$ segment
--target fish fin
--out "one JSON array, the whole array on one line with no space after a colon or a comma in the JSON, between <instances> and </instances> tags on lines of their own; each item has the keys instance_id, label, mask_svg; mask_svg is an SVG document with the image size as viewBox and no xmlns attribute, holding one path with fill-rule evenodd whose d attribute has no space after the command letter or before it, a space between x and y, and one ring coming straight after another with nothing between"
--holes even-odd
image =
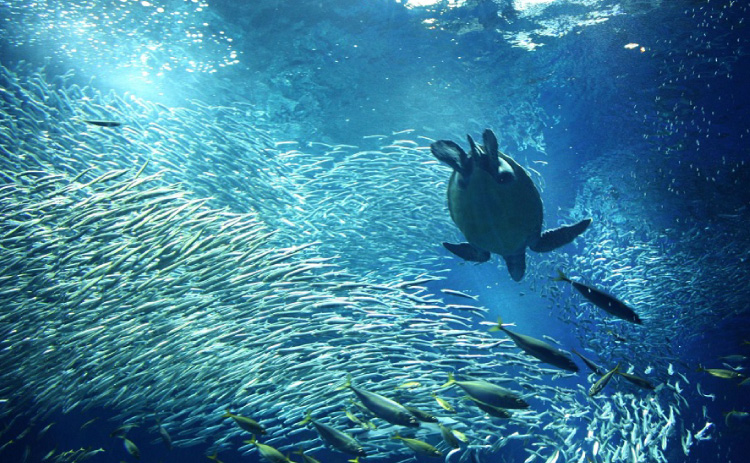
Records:
<instances>
[{"instance_id":1,"label":"fish fin","mask_svg":"<svg viewBox=\"0 0 750 463\"><path fill-rule=\"evenodd\" d=\"M312 421L311 411L307 409L305 417L302 421L298 423L299 426L304 425Z\"/></svg>"},{"instance_id":2,"label":"fish fin","mask_svg":"<svg viewBox=\"0 0 750 463\"><path fill-rule=\"evenodd\" d=\"M236 416L233 414L228 410L227 409L224 415L222 415L222 418L232 417Z\"/></svg>"},{"instance_id":3,"label":"fish fin","mask_svg":"<svg viewBox=\"0 0 750 463\"><path fill-rule=\"evenodd\" d=\"M566 275L563 271L558 269L557 271L558 275L557 277L553 277L552 280L555 281L560 281L571 282L571 281Z\"/></svg>"},{"instance_id":4,"label":"fish fin","mask_svg":"<svg viewBox=\"0 0 750 463\"><path fill-rule=\"evenodd\" d=\"M245 443L250 444L256 444L257 442L257 441L254 434L252 434L250 439L242 441Z\"/></svg>"},{"instance_id":5,"label":"fish fin","mask_svg":"<svg viewBox=\"0 0 750 463\"><path fill-rule=\"evenodd\" d=\"M520 254L508 256L503 256L506 263L507 268L511 276L514 281L520 281L523 277L525 272L526 264L525 257L525 253Z\"/></svg>"},{"instance_id":6,"label":"fish fin","mask_svg":"<svg viewBox=\"0 0 750 463\"><path fill-rule=\"evenodd\" d=\"M339 390L343 390L348 388L351 387L352 383L351 381L352 379L351 373L347 374L347 377L346 382L336 388L337 392Z\"/></svg>"},{"instance_id":7,"label":"fish fin","mask_svg":"<svg viewBox=\"0 0 750 463\"><path fill-rule=\"evenodd\" d=\"M578 223L544 231L537 242L529 246L534 252L549 252L571 242L577 237L585 231L592 221L590 217L578 222Z\"/></svg>"},{"instance_id":8,"label":"fish fin","mask_svg":"<svg viewBox=\"0 0 750 463\"><path fill-rule=\"evenodd\" d=\"M447 387L455 383L456 381L454 376L453 373L448 373L448 381L440 387L443 388Z\"/></svg>"},{"instance_id":9,"label":"fish fin","mask_svg":"<svg viewBox=\"0 0 750 463\"><path fill-rule=\"evenodd\" d=\"M397 431L396 434L390 438L396 440L403 439L399 434Z\"/></svg>"},{"instance_id":10,"label":"fish fin","mask_svg":"<svg viewBox=\"0 0 750 463\"><path fill-rule=\"evenodd\" d=\"M457 244L445 242L441 244L449 251L455 255L467 261L482 263L488 261L491 256L490 252L481 249L469 243L461 243Z\"/></svg>"},{"instance_id":11,"label":"fish fin","mask_svg":"<svg viewBox=\"0 0 750 463\"><path fill-rule=\"evenodd\" d=\"M359 462L359 458L358 456L353 459L348 460L348 462L353 463L361 463Z\"/></svg>"},{"instance_id":12,"label":"fish fin","mask_svg":"<svg viewBox=\"0 0 750 463\"><path fill-rule=\"evenodd\" d=\"M498 321L497 325L490 328L489 331L491 332L502 331L503 329L502 320L501 316L498 316Z\"/></svg>"},{"instance_id":13,"label":"fish fin","mask_svg":"<svg viewBox=\"0 0 750 463\"><path fill-rule=\"evenodd\" d=\"M467 154L459 145L452 141L446 140L440 140L431 144L430 147L432 154L440 161L446 164L462 175L466 176L471 173L471 163Z\"/></svg>"}]
</instances>

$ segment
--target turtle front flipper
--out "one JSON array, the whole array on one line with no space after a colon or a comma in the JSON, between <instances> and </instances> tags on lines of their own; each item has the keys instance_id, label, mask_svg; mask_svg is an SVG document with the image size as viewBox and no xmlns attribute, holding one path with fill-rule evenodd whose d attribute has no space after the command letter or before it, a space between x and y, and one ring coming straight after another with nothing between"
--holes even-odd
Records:
<instances>
[{"instance_id":1,"label":"turtle front flipper","mask_svg":"<svg viewBox=\"0 0 750 463\"><path fill-rule=\"evenodd\" d=\"M528 247L536 252L549 252L573 241L578 236L583 233L592 222L592 218L587 218L573 225L563 226L558 228L545 231L542 233L540 239L534 244Z\"/></svg>"},{"instance_id":2,"label":"turtle front flipper","mask_svg":"<svg viewBox=\"0 0 750 463\"><path fill-rule=\"evenodd\" d=\"M454 142L447 140L440 140L431 144L430 146L432 154L440 161L450 166L457 172L466 178L471 173L472 167L469 157L465 151L458 145Z\"/></svg>"},{"instance_id":3,"label":"turtle front flipper","mask_svg":"<svg viewBox=\"0 0 750 463\"><path fill-rule=\"evenodd\" d=\"M514 255L503 256L504 261L505 260L507 268L511 276L514 281L520 281L523 277L525 273L526 264L525 259L525 252L520 254Z\"/></svg>"},{"instance_id":4,"label":"turtle front flipper","mask_svg":"<svg viewBox=\"0 0 750 463\"><path fill-rule=\"evenodd\" d=\"M494 132L486 128L483 134L483 147L482 151L478 151L472 138L468 135L467 137L472 148L472 156L477 152L480 166L487 172L500 184L508 184L515 180L516 175L512 166L504 159L499 155L498 142Z\"/></svg>"},{"instance_id":5,"label":"turtle front flipper","mask_svg":"<svg viewBox=\"0 0 750 463\"><path fill-rule=\"evenodd\" d=\"M458 244L443 242L443 246L449 251L459 257L465 260L475 262L485 262L489 260L491 256L490 252L481 249L474 246L469 243L462 243Z\"/></svg>"}]
</instances>

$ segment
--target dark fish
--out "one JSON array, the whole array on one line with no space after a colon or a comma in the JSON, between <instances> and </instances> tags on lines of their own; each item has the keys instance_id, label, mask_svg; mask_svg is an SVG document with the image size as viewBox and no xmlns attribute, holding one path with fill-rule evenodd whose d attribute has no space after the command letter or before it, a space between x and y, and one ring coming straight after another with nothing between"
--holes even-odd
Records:
<instances>
[{"instance_id":1,"label":"dark fish","mask_svg":"<svg viewBox=\"0 0 750 463\"><path fill-rule=\"evenodd\" d=\"M308 411L305 418L300 424L312 423L322 440L332 447L342 452L350 454L364 457L368 455L359 442L356 441L353 437L346 433L338 430L332 427L318 422L312 419L311 412Z\"/></svg>"},{"instance_id":2,"label":"dark fish","mask_svg":"<svg viewBox=\"0 0 750 463\"><path fill-rule=\"evenodd\" d=\"M347 388L351 389L368 410L378 417L393 424L414 427L419 427L419 421L403 406L397 402L378 394L354 387L351 383L351 375L348 375L347 380L344 385L340 386L337 390L345 389Z\"/></svg>"},{"instance_id":3,"label":"dark fish","mask_svg":"<svg viewBox=\"0 0 750 463\"><path fill-rule=\"evenodd\" d=\"M603 291L584 284L569 279L563 272L558 270L558 277L553 278L554 281L564 281L569 283L581 294L588 300L600 308L617 317L633 323L642 324L641 320L634 310L613 296Z\"/></svg>"},{"instance_id":4,"label":"dark fish","mask_svg":"<svg viewBox=\"0 0 750 463\"><path fill-rule=\"evenodd\" d=\"M438 423L439 428L444 441L451 447L455 449L460 448L460 443L453 433L452 429L440 423Z\"/></svg>"},{"instance_id":5,"label":"dark fish","mask_svg":"<svg viewBox=\"0 0 750 463\"><path fill-rule=\"evenodd\" d=\"M610 335L614 338L615 342L626 342L627 340L626 338L611 330L606 330L606 333Z\"/></svg>"},{"instance_id":6,"label":"dark fish","mask_svg":"<svg viewBox=\"0 0 750 463\"><path fill-rule=\"evenodd\" d=\"M320 463L320 461L311 456L305 454L303 449L301 448L297 451L292 452L301 456L303 460L303 463Z\"/></svg>"},{"instance_id":7,"label":"dark fish","mask_svg":"<svg viewBox=\"0 0 750 463\"><path fill-rule=\"evenodd\" d=\"M512 414L510 412L503 408L490 405L470 397L469 398L476 406L489 415L495 417L503 419L507 419L512 417Z\"/></svg>"},{"instance_id":8,"label":"dark fish","mask_svg":"<svg viewBox=\"0 0 750 463\"><path fill-rule=\"evenodd\" d=\"M156 419L157 423L157 428L160 435L166 447L171 451L173 446L171 437L166 429L162 425L159 419L158 418Z\"/></svg>"},{"instance_id":9,"label":"dark fish","mask_svg":"<svg viewBox=\"0 0 750 463\"><path fill-rule=\"evenodd\" d=\"M504 331L513 340L515 344L525 352L541 361L565 370L576 372L580 369L573 361L568 354L560 350L541 340L525 335L515 333L502 326L502 320L498 317L498 325L490 329L490 331Z\"/></svg>"},{"instance_id":10,"label":"dark fish","mask_svg":"<svg viewBox=\"0 0 750 463\"><path fill-rule=\"evenodd\" d=\"M653 390L656 388L649 381L643 378L630 374L622 372L619 372L619 375L625 378L625 379L638 386L645 389Z\"/></svg>"},{"instance_id":11,"label":"dark fish","mask_svg":"<svg viewBox=\"0 0 750 463\"><path fill-rule=\"evenodd\" d=\"M420 421L425 422L436 423L439 421L436 417L429 413L414 407L404 405L404 409L405 408Z\"/></svg>"},{"instance_id":12,"label":"dark fish","mask_svg":"<svg viewBox=\"0 0 750 463\"><path fill-rule=\"evenodd\" d=\"M462 381L457 381L452 373L449 373L449 379L442 387L444 388L455 384L462 388L472 399L498 408L521 409L529 408L529 404L514 392L507 389L482 380Z\"/></svg>"},{"instance_id":13,"label":"dark fish","mask_svg":"<svg viewBox=\"0 0 750 463\"><path fill-rule=\"evenodd\" d=\"M120 438L122 438L125 449L136 459L140 459L140 452L138 448L135 443L134 443L125 437L124 436Z\"/></svg>"},{"instance_id":14,"label":"dark fish","mask_svg":"<svg viewBox=\"0 0 750 463\"><path fill-rule=\"evenodd\" d=\"M591 360L581 354L574 349L571 351L578 356L592 371L598 375L604 375L606 372L606 370L595 363Z\"/></svg>"},{"instance_id":15,"label":"dark fish","mask_svg":"<svg viewBox=\"0 0 750 463\"><path fill-rule=\"evenodd\" d=\"M619 364L608 372L597 381L593 384L588 393L589 396L592 397L598 394L608 383L611 379L613 375L619 372Z\"/></svg>"},{"instance_id":16,"label":"dark fish","mask_svg":"<svg viewBox=\"0 0 750 463\"><path fill-rule=\"evenodd\" d=\"M746 376L731 370L726 369L706 368L699 366L697 370L699 372L706 372L716 377L724 379L742 379Z\"/></svg>"},{"instance_id":17,"label":"dark fish","mask_svg":"<svg viewBox=\"0 0 750 463\"><path fill-rule=\"evenodd\" d=\"M118 127L122 125L122 123L117 121L99 120L83 120L85 123L101 127Z\"/></svg>"},{"instance_id":18,"label":"dark fish","mask_svg":"<svg viewBox=\"0 0 750 463\"><path fill-rule=\"evenodd\" d=\"M433 446L423 441L417 439L401 437L398 433L391 439L400 440L408 447L418 454L423 455L429 457L433 457L437 458L442 456L442 452L441 452Z\"/></svg>"},{"instance_id":19,"label":"dark fish","mask_svg":"<svg viewBox=\"0 0 750 463\"><path fill-rule=\"evenodd\" d=\"M272 463L291 463L291 461L275 448L269 445L264 444L257 442L253 435L250 440L246 440L242 442L249 444L252 444L256 446L259 452L264 459Z\"/></svg>"},{"instance_id":20,"label":"dark fish","mask_svg":"<svg viewBox=\"0 0 750 463\"><path fill-rule=\"evenodd\" d=\"M266 430L261 424L254 420L254 419L238 415L232 413L227 410L225 414L221 417L224 418L231 417L241 428L253 434L266 434Z\"/></svg>"},{"instance_id":21,"label":"dark fish","mask_svg":"<svg viewBox=\"0 0 750 463\"><path fill-rule=\"evenodd\" d=\"M110 433L110 437L125 437L125 436L129 430L135 427L137 427L137 424L124 424L117 428L113 431Z\"/></svg>"},{"instance_id":22,"label":"dark fish","mask_svg":"<svg viewBox=\"0 0 750 463\"><path fill-rule=\"evenodd\" d=\"M95 422L100 418L98 417L96 417L84 423L80 428L80 430L84 430L85 428L89 426ZM114 434L109 437L114 437Z\"/></svg>"}]
</instances>

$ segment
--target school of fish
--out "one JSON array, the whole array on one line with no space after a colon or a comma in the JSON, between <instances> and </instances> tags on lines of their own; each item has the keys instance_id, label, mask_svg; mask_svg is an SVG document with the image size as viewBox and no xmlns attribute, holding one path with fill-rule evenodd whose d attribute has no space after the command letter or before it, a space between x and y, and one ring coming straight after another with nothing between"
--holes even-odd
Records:
<instances>
[{"instance_id":1,"label":"school of fish","mask_svg":"<svg viewBox=\"0 0 750 463\"><path fill-rule=\"evenodd\" d=\"M523 445L528 462L667 462L666 451L679 445L686 454L697 440L710 438L709 425L681 421L690 383L670 340L676 328L666 322L666 272L677 272L667 240L648 241L632 231L608 238L595 230L582 243L587 252L543 256L530 263L530 282L587 349L578 355L596 357L602 366L581 372L566 349L527 335L534 327L507 328L500 322L482 319L491 310L458 289L441 287L444 276L423 270L447 267L440 241L456 234L444 207L444 191L448 173L429 153L429 141L409 131L366 138L373 148L285 141L247 117L251 107L216 107L196 101L191 108L170 108L130 96L72 84L73 74L51 77L42 70L1 68L0 109L5 124L0 129L0 297L3 301L0 346L2 417L33 416L38 423L53 412L107 408L118 415L111 428L158 421L158 431L171 448L210 443L214 460L224 452L260 453L267 461L289 461L292 450L309 462L323 446L363 460L412 461L414 453L461 462L481 460L506 446ZM127 429L113 434L133 457L147 453L148 443L128 440ZM586 285L583 280L603 281L630 306L606 292ZM591 197L568 214L577 219L594 210ZM574 276L559 275L590 302L551 279L563 268ZM691 297L707 297L697 287Z\"/></svg>"}]
</instances>

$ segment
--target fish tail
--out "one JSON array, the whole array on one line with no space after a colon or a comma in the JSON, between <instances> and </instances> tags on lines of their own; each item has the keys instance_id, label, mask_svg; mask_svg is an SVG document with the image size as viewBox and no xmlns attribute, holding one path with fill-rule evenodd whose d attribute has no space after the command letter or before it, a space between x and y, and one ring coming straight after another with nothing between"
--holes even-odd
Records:
<instances>
[{"instance_id":1,"label":"fish tail","mask_svg":"<svg viewBox=\"0 0 750 463\"><path fill-rule=\"evenodd\" d=\"M222 418L232 417L236 415L233 414L228 410L227 409L224 415L222 415Z\"/></svg>"},{"instance_id":2,"label":"fish tail","mask_svg":"<svg viewBox=\"0 0 750 463\"><path fill-rule=\"evenodd\" d=\"M304 455L304 451L303 447L301 447L297 450L292 452L292 453L300 455Z\"/></svg>"},{"instance_id":3,"label":"fish tail","mask_svg":"<svg viewBox=\"0 0 750 463\"><path fill-rule=\"evenodd\" d=\"M349 463L361 463L359 462L359 458L358 456L353 459L348 460Z\"/></svg>"},{"instance_id":4,"label":"fish tail","mask_svg":"<svg viewBox=\"0 0 750 463\"><path fill-rule=\"evenodd\" d=\"M339 390L343 390L351 387L352 385L352 377L350 373L346 375L348 376L347 377L346 382L336 388L337 392Z\"/></svg>"},{"instance_id":5,"label":"fish tail","mask_svg":"<svg viewBox=\"0 0 750 463\"><path fill-rule=\"evenodd\" d=\"M397 440L403 440L403 437L400 436L398 432L396 432L396 433L393 437L392 435L392 439Z\"/></svg>"},{"instance_id":6,"label":"fish tail","mask_svg":"<svg viewBox=\"0 0 750 463\"><path fill-rule=\"evenodd\" d=\"M298 423L299 426L304 425L311 421L312 419L310 410L307 410L306 413L305 417L302 421Z\"/></svg>"},{"instance_id":7,"label":"fish tail","mask_svg":"<svg viewBox=\"0 0 750 463\"><path fill-rule=\"evenodd\" d=\"M456 382L453 373L448 373L448 381L440 387L443 388L448 387Z\"/></svg>"},{"instance_id":8,"label":"fish tail","mask_svg":"<svg viewBox=\"0 0 750 463\"><path fill-rule=\"evenodd\" d=\"M218 453L215 452L213 455L207 455L206 457L211 460L216 461L218 461Z\"/></svg>"},{"instance_id":9,"label":"fish tail","mask_svg":"<svg viewBox=\"0 0 750 463\"><path fill-rule=\"evenodd\" d=\"M244 443L251 444L256 444L257 442L257 441L254 434L252 434L250 439L248 440L243 441Z\"/></svg>"},{"instance_id":10,"label":"fish tail","mask_svg":"<svg viewBox=\"0 0 750 463\"><path fill-rule=\"evenodd\" d=\"M498 321L497 325L490 328L489 331L491 332L502 331L503 329L501 316L498 316Z\"/></svg>"},{"instance_id":11,"label":"fish tail","mask_svg":"<svg viewBox=\"0 0 750 463\"><path fill-rule=\"evenodd\" d=\"M560 281L571 282L571 280L567 277L563 271L558 269L557 274L558 272L558 276L551 279L554 281Z\"/></svg>"}]
</instances>

